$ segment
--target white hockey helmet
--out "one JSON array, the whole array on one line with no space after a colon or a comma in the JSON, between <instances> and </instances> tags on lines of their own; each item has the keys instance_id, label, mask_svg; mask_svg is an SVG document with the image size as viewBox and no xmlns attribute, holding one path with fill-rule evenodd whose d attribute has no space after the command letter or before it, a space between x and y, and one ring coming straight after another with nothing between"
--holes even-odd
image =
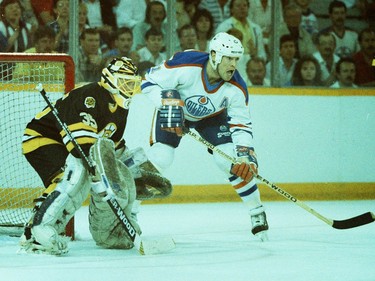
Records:
<instances>
[{"instance_id":1,"label":"white hockey helmet","mask_svg":"<svg viewBox=\"0 0 375 281\"><path fill-rule=\"evenodd\" d=\"M132 62L130 58L124 57L119 58L115 58L110 62L108 66L103 69L102 72L100 84L111 93L114 99L118 105L124 108L128 108L131 98L136 94L140 92L140 86L142 78L138 73L138 69Z\"/></svg>"},{"instance_id":2,"label":"white hockey helmet","mask_svg":"<svg viewBox=\"0 0 375 281\"><path fill-rule=\"evenodd\" d=\"M223 56L234 57L240 57L244 54L244 49L239 39L229 34L224 32L220 32L214 36L211 40L209 44L209 54L210 52L209 59L212 66L216 71L218 65L221 61ZM216 52L215 60L212 59L212 51Z\"/></svg>"}]
</instances>

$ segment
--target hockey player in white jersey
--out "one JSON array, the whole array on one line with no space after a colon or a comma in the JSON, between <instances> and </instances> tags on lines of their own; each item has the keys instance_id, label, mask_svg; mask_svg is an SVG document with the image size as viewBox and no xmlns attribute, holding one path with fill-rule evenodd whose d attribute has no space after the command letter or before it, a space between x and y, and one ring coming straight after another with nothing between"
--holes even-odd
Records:
<instances>
[{"instance_id":1,"label":"hockey player in white jersey","mask_svg":"<svg viewBox=\"0 0 375 281\"><path fill-rule=\"evenodd\" d=\"M243 46L237 38L223 32L215 35L209 45L209 54L192 50L177 53L169 60L149 70L141 86L142 92L150 98L155 104L157 109L152 123L151 140L151 147L148 155L151 162L162 170L168 168L172 163L174 156L174 151L178 146L183 135L183 127L193 128L205 139L226 153L235 157L238 162L233 165L221 156L211 151L218 167L226 173L231 184L248 208L252 225L252 233L257 236L263 241L267 239L268 225L264 207L261 201L259 192L254 175L257 173L258 165L254 150L252 126L249 104L249 96L246 84L236 69L239 58L243 55Z\"/></svg>"}]
</instances>

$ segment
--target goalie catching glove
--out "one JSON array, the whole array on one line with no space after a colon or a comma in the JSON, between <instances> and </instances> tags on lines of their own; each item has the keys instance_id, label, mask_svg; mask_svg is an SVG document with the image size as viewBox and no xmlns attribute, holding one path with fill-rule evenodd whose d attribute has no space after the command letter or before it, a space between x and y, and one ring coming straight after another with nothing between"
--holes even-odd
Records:
<instances>
[{"instance_id":1,"label":"goalie catching glove","mask_svg":"<svg viewBox=\"0 0 375 281\"><path fill-rule=\"evenodd\" d=\"M174 89L169 90L162 90L161 94L162 96L162 106L160 107L158 112L159 116L160 124L162 129L172 133L176 133L179 137L183 135L182 129L184 124L184 114L183 109L184 103L181 99L178 91Z\"/></svg>"},{"instance_id":2,"label":"goalie catching glove","mask_svg":"<svg viewBox=\"0 0 375 281\"><path fill-rule=\"evenodd\" d=\"M253 148L237 145L235 149L237 154L236 163L232 164L231 173L239 177L244 180L244 181L249 182L254 178L254 176L258 174L258 165L255 152L254 152Z\"/></svg>"}]
</instances>

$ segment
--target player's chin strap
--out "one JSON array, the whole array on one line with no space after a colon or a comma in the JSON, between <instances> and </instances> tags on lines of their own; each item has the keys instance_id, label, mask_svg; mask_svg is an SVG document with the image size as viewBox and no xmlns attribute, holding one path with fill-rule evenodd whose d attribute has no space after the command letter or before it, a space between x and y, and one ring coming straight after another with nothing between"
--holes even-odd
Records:
<instances>
[{"instance_id":1,"label":"player's chin strap","mask_svg":"<svg viewBox=\"0 0 375 281\"><path fill-rule=\"evenodd\" d=\"M136 231L134 227L130 222L130 220L122 209L116 198L109 193L111 192L107 192L105 196L107 202L122 225L130 238L133 242L139 253L143 255L156 254L168 251L175 247L174 241L171 239L162 240L158 241L143 241L140 236ZM107 191L112 190L110 186L109 187L109 182L105 174L100 175L96 175L95 164L91 160L84 152L81 147L73 136L66 124L60 119L59 114L57 110L52 104L48 98L42 84L38 84L36 88L41 94L46 102L51 111L55 117L61 128L67 135L75 148L79 154L82 160L84 165L91 175L98 176L102 178L103 182L107 187Z\"/></svg>"},{"instance_id":2,"label":"player's chin strap","mask_svg":"<svg viewBox=\"0 0 375 281\"><path fill-rule=\"evenodd\" d=\"M375 221L375 213L369 212L347 219L343 220L333 220L326 217L322 215L286 191L279 187L273 183L269 182L269 181L258 174L257 173L256 178L264 183L268 186L274 191L296 204L308 212L332 227L338 229L347 229L356 227L371 223ZM235 158L227 154L200 136L185 127L183 131L185 135L189 135L193 138L232 163L236 163Z\"/></svg>"}]
</instances>

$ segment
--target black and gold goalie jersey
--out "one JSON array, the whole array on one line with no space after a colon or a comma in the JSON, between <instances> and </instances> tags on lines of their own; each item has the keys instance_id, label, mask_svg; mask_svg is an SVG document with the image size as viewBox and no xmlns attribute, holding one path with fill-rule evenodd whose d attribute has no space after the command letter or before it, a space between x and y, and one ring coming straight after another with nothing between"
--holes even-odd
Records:
<instances>
[{"instance_id":1,"label":"black and gold goalie jersey","mask_svg":"<svg viewBox=\"0 0 375 281\"><path fill-rule=\"evenodd\" d=\"M61 99L57 100L55 106L58 112L60 118L67 126L75 139L82 148L86 155L88 155L89 149L98 137L104 137L113 140L116 146L123 145L122 137L126 126L128 110L118 106L112 98L109 92L103 88L97 83L91 83L75 89ZM43 111L37 114L27 126L23 138L23 153L26 154L35 150L43 146L47 146L53 144L64 145L69 153L70 151L75 157L79 157L69 136L63 131L49 107L46 107Z\"/></svg>"}]
</instances>

